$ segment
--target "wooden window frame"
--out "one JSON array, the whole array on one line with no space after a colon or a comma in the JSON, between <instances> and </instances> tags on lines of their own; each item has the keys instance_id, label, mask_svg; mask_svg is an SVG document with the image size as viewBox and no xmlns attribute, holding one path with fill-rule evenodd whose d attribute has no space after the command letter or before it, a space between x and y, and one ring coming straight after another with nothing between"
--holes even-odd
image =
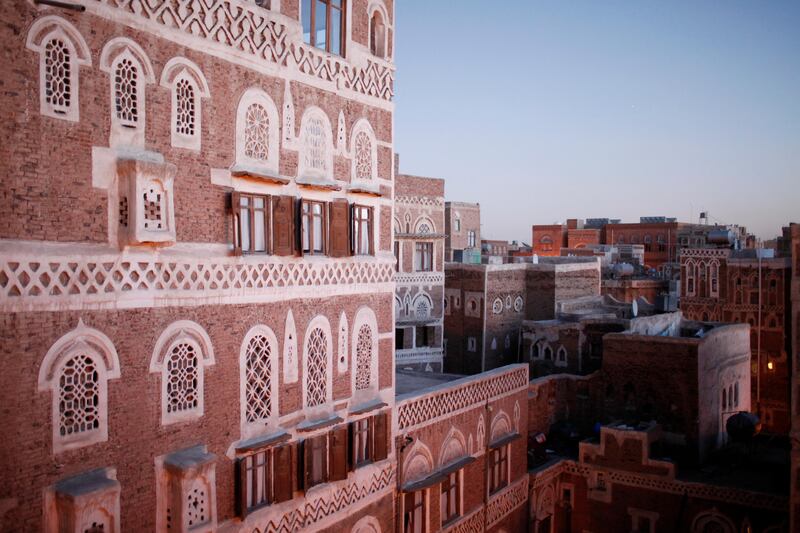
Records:
<instances>
[{"instance_id":1,"label":"wooden window frame","mask_svg":"<svg viewBox=\"0 0 800 533\"><path fill-rule=\"evenodd\" d=\"M352 449L350 456L353 468L358 468L374 462L374 446L375 442L374 422L371 416L355 421L350 424ZM363 448L359 445L362 439L366 439L366 446ZM364 450L365 456L361 458L361 450Z\"/></svg>"},{"instance_id":2,"label":"wooden window frame","mask_svg":"<svg viewBox=\"0 0 800 533\"><path fill-rule=\"evenodd\" d=\"M441 503L441 520L442 526L452 523L462 515L461 502L460 503L461 491L460 483L461 481L461 469L447 475L440 485ZM455 510L452 514L448 512L452 500L455 504Z\"/></svg>"},{"instance_id":3,"label":"wooden window frame","mask_svg":"<svg viewBox=\"0 0 800 533\"><path fill-rule=\"evenodd\" d=\"M427 499L426 489L422 489L418 491L405 493L403 500L403 533L414 533L417 529L417 524L415 518L417 509L420 509L420 518L419 531L424 533L427 532L427 507L426 503ZM416 501L419 494L419 502Z\"/></svg>"},{"instance_id":4,"label":"wooden window frame","mask_svg":"<svg viewBox=\"0 0 800 533\"><path fill-rule=\"evenodd\" d=\"M354 255L374 255L374 209L369 206L354 204L352 207L352 249ZM367 232L368 245L366 251L361 249L364 227L365 222L367 226L366 230ZM365 219L362 214L366 212L367 217Z\"/></svg>"},{"instance_id":5,"label":"wooden window frame","mask_svg":"<svg viewBox=\"0 0 800 533\"><path fill-rule=\"evenodd\" d=\"M243 518L249 514L267 506L289 500L294 496L295 480L292 474L292 459L296 454L295 445L290 443L280 445L273 445L253 450L243 455L236 460L236 472L235 485L237 509L237 515ZM263 498L256 503L253 489L260 480L263 487ZM259 465L254 463L259 457L263 457L264 462ZM284 472L279 472L275 469L277 465ZM264 470L258 469L264 464ZM248 479L251 483L248 491Z\"/></svg>"},{"instance_id":6,"label":"wooden window frame","mask_svg":"<svg viewBox=\"0 0 800 533\"><path fill-rule=\"evenodd\" d=\"M311 7L310 11L309 32L309 41L305 43L336 56L346 57L346 28L347 0L340 0L340 6L334 6L332 0L302 0L303 3L310 2ZM316 43L316 31L315 33L317 4L324 4L326 7L326 37L325 48L318 47ZM340 49L338 53L331 51L331 37L332 31L331 16L332 10L338 10L340 13ZM301 6L301 17L302 15L302 4ZM301 22L301 31L302 29L302 20Z\"/></svg>"},{"instance_id":7,"label":"wooden window frame","mask_svg":"<svg viewBox=\"0 0 800 533\"><path fill-rule=\"evenodd\" d=\"M243 255L258 254L265 255L271 253L271 229L272 207L272 199L270 195L255 194L249 193L233 192L231 195L231 208L234 219L234 253L237 255ZM258 209L264 211L264 250L254 250L255 234L255 214ZM249 233L250 250L243 250L241 237L242 231L242 213L243 207L240 202L244 198L249 199L249 203L246 209L250 218ZM264 203L264 207L260 209L255 208L255 199L262 199Z\"/></svg>"},{"instance_id":8,"label":"wooden window frame","mask_svg":"<svg viewBox=\"0 0 800 533\"><path fill-rule=\"evenodd\" d=\"M434 242L416 241L415 244L415 253L414 264L415 272L429 272L433 271L433 256ZM430 252L427 266L424 260L425 255L422 255L423 259L420 263L417 262L418 258L422 254L427 252L428 249Z\"/></svg>"},{"instance_id":9,"label":"wooden window frame","mask_svg":"<svg viewBox=\"0 0 800 533\"><path fill-rule=\"evenodd\" d=\"M323 256L328 254L328 234L328 210L325 201L301 199L300 216L301 220L300 229L300 249L304 255L318 255ZM316 204L320 207L320 211L319 215L321 226L321 236L322 242L320 247L320 251L316 251L316 244L314 240L313 221L318 216L313 213L313 209ZM306 249L304 243L306 231L308 231L308 249ZM306 206L308 206L308 212L306 212Z\"/></svg>"},{"instance_id":10,"label":"wooden window frame","mask_svg":"<svg viewBox=\"0 0 800 533\"><path fill-rule=\"evenodd\" d=\"M509 446L505 445L490 451L489 486L489 493L493 494L508 486L508 462Z\"/></svg>"}]
</instances>

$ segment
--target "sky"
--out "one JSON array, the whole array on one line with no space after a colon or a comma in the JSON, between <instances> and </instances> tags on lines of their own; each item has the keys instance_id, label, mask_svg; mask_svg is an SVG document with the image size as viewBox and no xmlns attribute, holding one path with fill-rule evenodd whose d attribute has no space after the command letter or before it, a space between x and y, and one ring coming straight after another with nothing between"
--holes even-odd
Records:
<instances>
[{"instance_id":1,"label":"sky","mask_svg":"<svg viewBox=\"0 0 800 533\"><path fill-rule=\"evenodd\" d=\"M708 211L712 222L737 223L765 239L774 237L788 221L800 222L800 0L705 1L505 0L500 1L398 0L396 6L395 146L403 173L445 178L446 200L480 202L483 238L531 241L531 224L548 224L572 218L610 217L636 222L640 216L673 216L682 221L697 222L700 211Z\"/></svg>"}]
</instances>

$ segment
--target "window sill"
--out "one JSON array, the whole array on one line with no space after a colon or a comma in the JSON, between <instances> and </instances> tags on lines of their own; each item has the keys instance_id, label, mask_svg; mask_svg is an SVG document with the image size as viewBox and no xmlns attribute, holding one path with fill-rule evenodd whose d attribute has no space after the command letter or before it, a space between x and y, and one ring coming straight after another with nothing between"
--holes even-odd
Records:
<instances>
[{"instance_id":1,"label":"window sill","mask_svg":"<svg viewBox=\"0 0 800 533\"><path fill-rule=\"evenodd\" d=\"M230 172L233 177L249 179L274 183L282 185L288 184L291 180L280 176L276 173L264 167L255 166L243 164L236 164L230 168Z\"/></svg>"},{"instance_id":2,"label":"window sill","mask_svg":"<svg viewBox=\"0 0 800 533\"><path fill-rule=\"evenodd\" d=\"M300 432L308 432L338 424L344 420L339 415L333 415L325 418L305 421L297 425L297 430Z\"/></svg>"},{"instance_id":3,"label":"window sill","mask_svg":"<svg viewBox=\"0 0 800 533\"><path fill-rule=\"evenodd\" d=\"M351 408L349 412L350 415L359 415L386 407L388 405L380 399L377 399L357 405Z\"/></svg>"},{"instance_id":4,"label":"window sill","mask_svg":"<svg viewBox=\"0 0 800 533\"><path fill-rule=\"evenodd\" d=\"M282 443L290 439L290 434L285 431L280 431L273 433L255 437L238 442L233 450L238 453L246 453L277 444Z\"/></svg>"},{"instance_id":5,"label":"window sill","mask_svg":"<svg viewBox=\"0 0 800 533\"><path fill-rule=\"evenodd\" d=\"M303 187L335 191L339 191L343 188L335 181L327 178L311 177L299 177L295 180L298 185Z\"/></svg>"},{"instance_id":6,"label":"window sill","mask_svg":"<svg viewBox=\"0 0 800 533\"><path fill-rule=\"evenodd\" d=\"M347 186L347 192L355 194L360 194L379 197L383 196L379 185L367 184L358 184L354 185Z\"/></svg>"}]
</instances>

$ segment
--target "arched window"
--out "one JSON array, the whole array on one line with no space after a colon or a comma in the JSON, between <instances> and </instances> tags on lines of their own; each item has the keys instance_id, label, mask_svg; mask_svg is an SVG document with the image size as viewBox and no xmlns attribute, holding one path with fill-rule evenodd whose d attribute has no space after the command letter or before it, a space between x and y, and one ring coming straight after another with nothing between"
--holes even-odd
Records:
<instances>
[{"instance_id":1,"label":"arched window","mask_svg":"<svg viewBox=\"0 0 800 533\"><path fill-rule=\"evenodd\" d=\"M356 390L364 390L370 388L371 378L370 373L372 349L372 331L369 325L365 324L359 329L356 347Z\"/></svg>"},{"instance_id":2,"label":"arched window","mask_svg":"<svg viewBox=\"0 0 800 533\"><path fill-rule=\"evenodd\" d=\"M327 115L320 108L310 107L304 113L301 121L300 136L301 149L299 162L298 177L305 179L314 178L332 179L332 153L333 149L331 124Z\"/></svg>"},{"instance_id":3,"label":"arched window","mask_svg":"<svg viewBox=\"0 0 800 533\"><path fill-rule=\"evenodd\" d=\"M40 367L38 381L38 391L52 390L52 429L54 453L106 441L108 436L107 416L107 380L118 378L120 374L119 361L115 348L109 338L97 330L86 327L80 320L78 326L55 342L45 356Z\"/></svg>"},{"instance_id":4,"label":"arched window","mask_svg":"<svg viewBox=\"0 0 800 533\"><path fill-rule=\"evenodd\" d=\"M328 320L322 316L317 316L310 323L306 331L304 343L304 407L312 409L312 413L327 409L332 400L332 370L331 359L333 350L330 326Z\"/></svg>"},{"instance_id":5,"label":"arched window","mask_svg":"<svg viewBox=\"0 0 800 533\"><path fill-rule=\"evenodd\" d=\"M162 333L157 342L151 359L150 373L161 373L161 393L162 425L200 418L204 411L204 367L214 365L214 355L210 339L202 327L191 321L177 321L172 324Z\"/></svg>"},{"instance_id":6,"label":"arched window","mask_svg":"<svg viewBox=\"0 0 800 533\"><path fill-rule=\"evenodd\" d=\"M386 42L387 38L386 33L386 27L382 13L377 9L375 9L370 18L370 50L373 55L382 58L386 58Z\"/></svg>"},{"instance_id":7,"label":"arched window","mask_svg":"<svg viewBox=\"0 0 800 533\"><path fill-rule=\"evenodd\" d=\"M262 89L252 88L245 91L238 104L236 120L236 162L231 171L235 174L245 174L256 177L277 178L279 171L279 120L277 108L272 100Z\"/></svg>"},{"instance_id":8,"label":"arched window","mask_svg":"<svg viewBox=\"0 0 800 533\"><path fill-rule=\"evenodd\" d=\"M353 337L352 341L353 351L352 355L354 372L353 379L353 397L356 401L367 400L378 390L378 338L377 319L374 312L368 307L362 307L357 312L354 319Z\"/></svg>"},{"instance_id":9,"label":"arched window","mask_svg":"<svg viewBox=\"0 0 800 533\"><path fill-rule=\"evenodd\" d=\"M352 178L355 180L370 181L377 176L377 149L375 135L371 126L367 120L361 119L355 125L352 132L351 145L352 171Z\"/></svg>"},{"instance_id":10,"label":"arched window","mask_svg":"<svg viewBox=\"0 0 800 533\"><path fill-rule=\"evenodd\" d=\"M177 57L170 60L164 68L161 79L160 85L171 90L171 146L196 150L201 149L201 131L202 127L201 98L210 98L210 92L205 78L197 65L186 58Z\"/></svg>"},{"instance_id":11,"label":"arched window","mask_svg":"<svg viewBox=\"0 0 800 533\"><path fill-rule=\"evenodd\" d=\"M432 307L431 302L428 296L424 294L420 294L414 299L413 307L415 311L415 315L417 320L426 320L430 317L431 307Z\"/></svg>"},{"instance_id":12,"label":"arched window","mask_svg":"<svg viewBox=\"0 0 800 533\"><path fill-rule=\"evenodd\" d=\"M548 235L544 235L540 240L540 248L541 250L546 252L548 251L552 251L553 247L553 242L552 238Z\"/></svg>"},{"instance_id":13,"label":"arched window","mask_svg":"<svg viewBox=\"0 0 800 533\"><path fill-rule=\"evenodd\" d=\"M83 38L76 28L66 20L56 16L50 15L38 19L29 30L26 44L27 48L40 54L40 113L46 116L73 121L79 121L79 66L91 66L91 53Z\"/></svg>"},{"instance_id":14,"label":"arched window","mask_svg":"<svg viewBox=\"0 0 800 533\"><path fill-rule=\"evenodd\" d=\"M155 82L154 72L148 57L137 43L127 38L119 37L108 42L103 49L100 60L101 68L109 74L111 98L111 134L110 145L115 146L120 144L144 147L144 139L146 111L145 85Z\"/></svg>"},{"instance_id":15,"label":"arched window","mask_svg":"<svg viewBox=\"0 0 800 533\"><path fill-rule=\"evenodd\" d=\"M728 406L727 401L727 389L723 387L722 394L722 408L723 410L727 409Z\"/></svg>"},{"instance_id":16,"label":"arched window","mask_svg":"<svg viewBox=\"0 0 800 533\"><path fill-rule=\"evenodd\" d=\"M566 367L568 365L567 356L567 351L563 346L559 346L557 353L556 364L558 366Z\"/></svg>"},{"instance_id":17,"label":"arched window","mask_svg":"<svg viewBox=\"0 0 800 533\"><path fill-rule=\"evenodd\" d=\"M553 359L553 354L552 349L549 345L545 345L545 346L543 350L543 357L545 360L552 361Z\"/></svg>"},{"instance_id":18,"label":"arched window","mask_svg":"<svg viewBox=\"0 0 800 533\"><path fill-rule=\"evenodd\" d=\"M695 286L696 266L694 261L687 261L685 265L686 281L686 292L688 296L695 296Z\"/></svg>"},{"instance_id":19,"label":"arched window","mask_svg":"<svg viewBox=\"0 0 800 533\"><path fill-rule=\"evenodd\" d=\"M240 352L240 374L242 425L242 437L246 438L263 433L265 426L277 418L277 358L278 348L277 339L272 330L265 326L258 325L252 328L245 336Z\"/></svg>"}]
</instances>

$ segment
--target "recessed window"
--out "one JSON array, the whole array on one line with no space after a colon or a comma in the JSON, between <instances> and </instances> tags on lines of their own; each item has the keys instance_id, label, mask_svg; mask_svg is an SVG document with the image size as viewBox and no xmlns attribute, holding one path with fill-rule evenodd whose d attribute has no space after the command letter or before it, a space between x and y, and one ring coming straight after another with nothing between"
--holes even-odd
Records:
<instances>
[{"instance_id":1,"label":"recessed window","mask_svg":"<svg viewBox=\"0 0 800 533\"><path fill-rule=\"evenodd\" d=\"M232 199L234 204L235 230L235 249L237 253L266 253L268 249L269 221L269 196L238 193L234 193Z\"/></svg>"},{"instance_id":2,"label":"recessed window","mask_svg":"<svg viewBox=\"0 0 800 533\"><path fill-rule=\"evenodd\" d=\"M403 533L424 533L427 529L425 522L426 511L425 506L426 499L424 490L414 492L405 494L404 499L404 516Z\"/></svg>"},{"instance_id":3,"label":"recessed window","mask_svg":"<svg viewBox=\"0 0 800 533\"><path fill-rule=\"evenodd\" d=\"M373 238L373 209L370 207L355 205L353 208L353 231L354 251L356 255L373 255L373 250L372 244Z\"/></svg>"},{"instance_id":4,"label":"recessed window","mask_svg":"<svg viewBox=\"0 0 800 533\"><path fill-rule=\"evenodd\" d=\"M304 42L320 49L340 56L344 56L345 28L345 0L302 0L302 11L301 15L302 21Z\"/></svg>"},{"instance_id":5,"label":"recessed window","mask_svg":"<svg viewBox=\"0 0 800 533\"><path fill-rule=\"evenodd\" d=\"M441 517L443 525L453 521L461 515L460 494L460 470L449 474L441 484Z\"/></svg>"},{"instance_id":6,"label":"recessed window","mask_svg":"<svg viewBox=\"0 0 800 533\"><path fill-rule=\"evenodd\" d=\"M321 202L302 200L302 249L304 254L321 255L325 253L325 223L326 221L324 204Z\"/></svg>"},{"instance_id":7,"label":"recessed window","mask_svg":"<svg viewBox=\"0 0 800 533\"><path fill-rule=\"evenodd\" d=\"M433 243L429 242L417 242L415 245L415 271L432 271L433 267L432 260L433 262Z\"/></svg>"},{"instance_id":8,"label":"recessed window","mask_svg":"<svg viewBox=\"0 0 800 533\"><path fill-rule=\"evenodd\" d=\"M380 12L376 9L373 13L370 19L370 50L373 55L383 58L386 56L386 25Z\"/></svg>"},{"instance_id":9,"label":"recessed window","mask_svg":"<svg viewBox=\"0 0 800 533\"><path fill-rule=\"evenodd\" d=\"M471 230L469 230L467 235L468 239L467 247L474 248L476 245L476 236L475 231Z\"/></svg>"},{"instance_id":10,"label":"recessed window","mask_svg":"<svg viewBox=\"0 0 800 533\"><path fill-rule=\"evenodd\" d=\"M494 493L508 485L508 445L505 445L491 451L490 457L489 484L490 493Z\"/></svg>"},{"instance_id":11,"label":"recessed window","mask_svg":"<svg viewBox=\"0 0 800 533\"><path fill-rule=\"evenodd\" d=\"M360 466L366 464L372 461L372 442L371 419L367 418L353 422L353 465Z\"/></svg>"}]
</instances>

